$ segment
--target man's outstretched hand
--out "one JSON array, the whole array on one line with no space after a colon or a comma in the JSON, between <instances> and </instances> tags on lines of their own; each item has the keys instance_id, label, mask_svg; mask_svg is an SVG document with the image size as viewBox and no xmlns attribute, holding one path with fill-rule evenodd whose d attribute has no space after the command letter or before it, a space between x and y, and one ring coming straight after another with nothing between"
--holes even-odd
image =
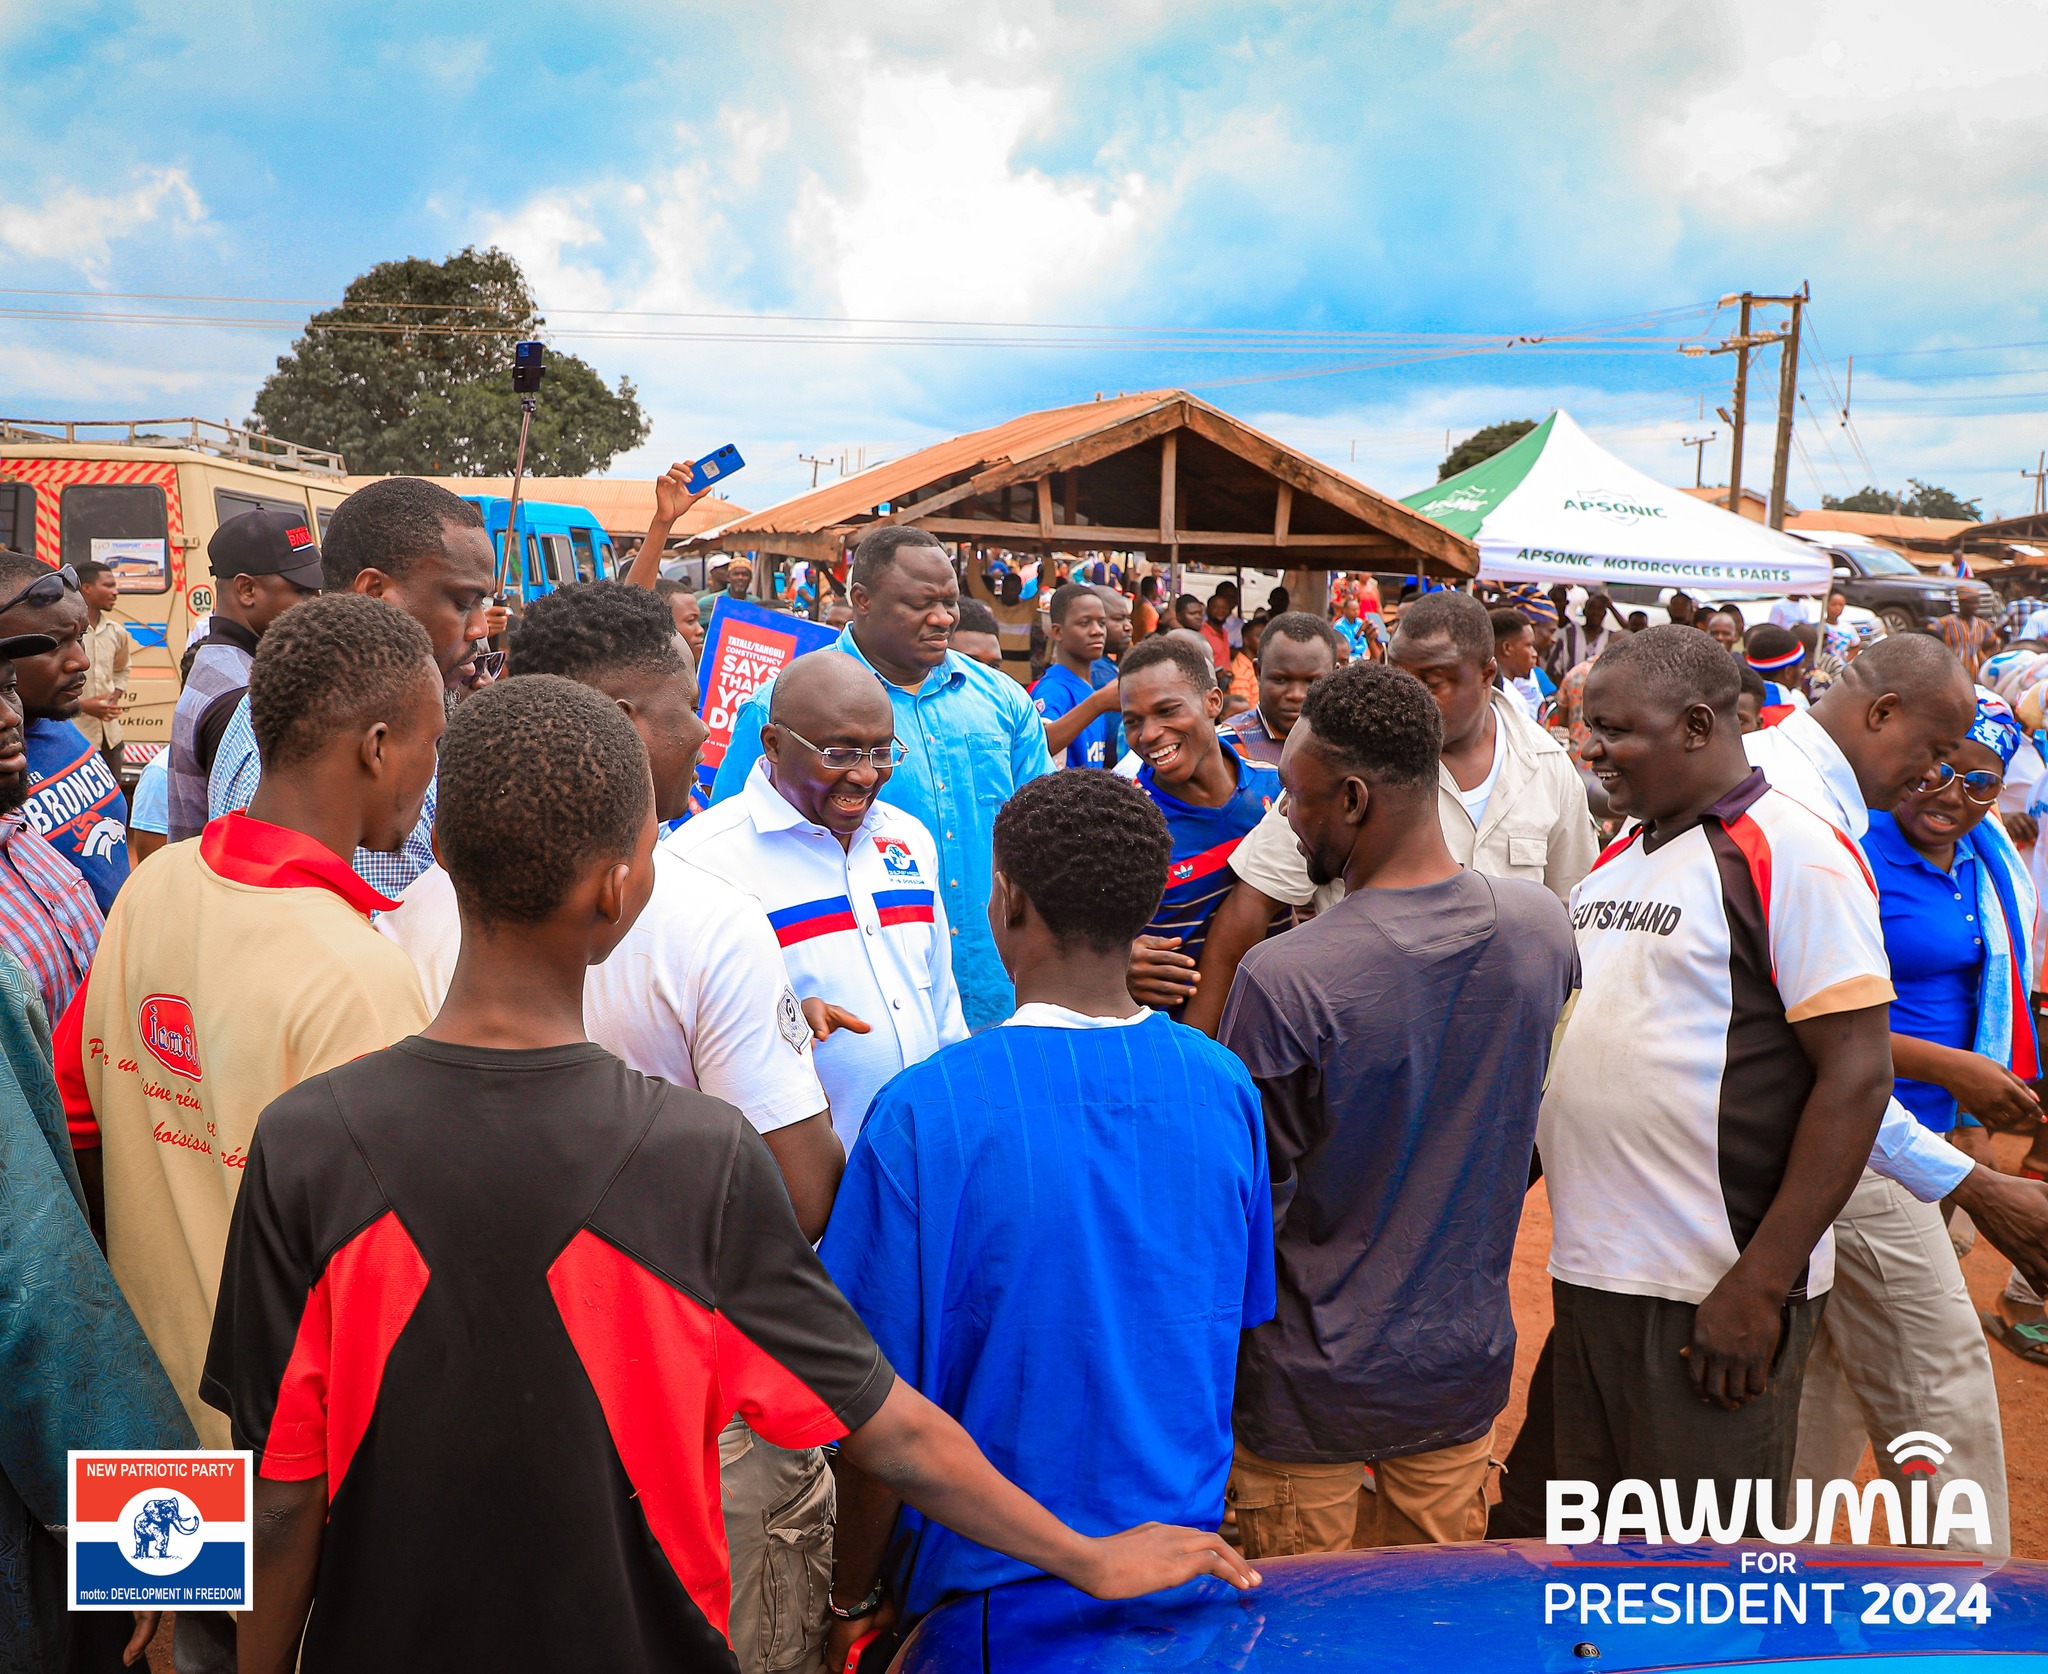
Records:
<instances>
[{"instance_id":1,"label":"man's outstretched hand","mask_svg":"<svg viewBox=\"0 0 2048 1674\"><path fill-rule=\"evenodd\" d=\"M2010 1259L2037 1292L2048 1290L2048 1183L2006 1175L1979 1163L1951 1194L1954 1202L1964 1209L1985 1239Z\"/></svg>"},{"instance_id":2,"label":"man's outstretched hand","mask_svg":"<svg viewBox=\"0 0 2048 1674\"><path fill-rule=\"evenodd\" d=\"M816 1039L823 1042L838 1030L844 1029L856 1034L870 1034L872 1026L844 1008L818 997L807 997L800 1002L800 1008Z\"/></svg>"},{"instance_id":3,"label":"man's outstretched hand","mask_svg":"<svg viewBox=\"0 0 2048 1674\"><path fill-rule=\"evenodd\" d=\"M1260 1585L1262 1577L1218 1534L1154 1522L1091 1541L1085 1568L1071 1578L1076 1586L1100 1599L1131 1598L1171 1588L1203 1575L1212 1575L1244 1591Z\"/></svg>"}]
</instances>

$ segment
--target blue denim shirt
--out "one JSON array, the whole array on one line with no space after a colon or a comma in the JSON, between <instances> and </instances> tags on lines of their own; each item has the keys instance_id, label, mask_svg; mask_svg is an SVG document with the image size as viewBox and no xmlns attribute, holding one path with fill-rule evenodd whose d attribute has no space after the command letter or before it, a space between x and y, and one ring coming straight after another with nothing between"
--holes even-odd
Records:
<instances>
[{"instance_id":1,"label":"blue denim shirt","mask_svg":"<svg viewBox=\"0 0 2048 1674\"><path fill-rule=\"evenodd\" d=\"M922 820L938 845L945 905L953 942L953 969L968 1027L977 1030L1005 1021L1015 1009L1014 992L999 960L986 917L992 874L992 828L997 811L1019 786L1053 770L1042 723L1024 689L1008 676L950 652L913 693L884 680L894 710L896 735L908 753L882 790L880 799ZM713 786L713 804L738 793L761 754L760 733L767 720L772 682L758 689L740 708ZM848 627L835 647L870 667Z\"/></svg>"}]
</instances>

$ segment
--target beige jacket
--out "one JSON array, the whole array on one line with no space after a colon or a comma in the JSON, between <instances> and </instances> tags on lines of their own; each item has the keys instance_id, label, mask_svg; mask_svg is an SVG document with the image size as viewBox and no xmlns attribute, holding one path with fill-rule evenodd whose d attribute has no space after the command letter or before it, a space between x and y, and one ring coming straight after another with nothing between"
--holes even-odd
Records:
<instances>
[{"instance_id":1,"label":"beige jacket","mask_svg":"<svg viewBox=\"0 0 2048 1674\"><path fill-rule=\"evenodd\" d=\"M1456 860L1484 874L1538 881L1567 903L1572 889L1591 868L1599 848L1583 782L1566 751L1543 728L1527 718L1513 700L1497 692L1492 697L1501 752L1500 771L1480 825L1475 828L1448 768L1439 767L1439 815L1447 844ZM1319 912L1343 896L1342 882L1314 887L1286 818L1284 799L1275 805L1232 854L1229 866L1238 877L1272 898L1296 906L1313 902Z\"/></svg>"}]
</instances>

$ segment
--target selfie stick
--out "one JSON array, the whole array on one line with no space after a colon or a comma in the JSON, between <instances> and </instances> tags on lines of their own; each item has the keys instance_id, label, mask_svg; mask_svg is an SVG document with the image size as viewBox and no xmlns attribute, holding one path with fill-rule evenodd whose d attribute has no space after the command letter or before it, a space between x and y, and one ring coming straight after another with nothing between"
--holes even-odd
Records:
<instances>
[{"instance_id":1,"label":"selfie stick","mask_svg":"<svg viewBox=\"0 0 2048 1674\"><path fill-rule=\"evenodd\" d=\"M540 341L519 342L515 347L514 388L520 399L522 416L509 497L505 546L499 561L497 591L502 602L506 587L506 569L518 548L517 512L524 459L544 368L543 364L544 346ZM523 599L523 574L521 570L521 594Z\"/></svg>"}]
</instances>

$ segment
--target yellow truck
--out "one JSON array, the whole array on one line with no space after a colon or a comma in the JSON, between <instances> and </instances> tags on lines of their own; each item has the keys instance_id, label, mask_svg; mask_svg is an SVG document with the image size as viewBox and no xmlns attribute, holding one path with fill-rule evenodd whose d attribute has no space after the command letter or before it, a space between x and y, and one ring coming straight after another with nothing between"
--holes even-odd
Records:
<instances>
[{"instance_id":1,"label":"yellow truck","mask_svg":"<svg viewBox=\"0 0 2048 1674\"><path fill-rule=\"evenodd\" d=\"M92 422L0 419L0 543L54 566L96 559L114 568L121 598L115 613L135 643L123 720L130 766L139 766L169 741L180 659L194 627L213 611L214 586L205 547L220 521L255 508L281 509L306 516L323 540L328 519L347 494L342 457L221 423L194 418Z\"/></svg>"}]
</instances>

